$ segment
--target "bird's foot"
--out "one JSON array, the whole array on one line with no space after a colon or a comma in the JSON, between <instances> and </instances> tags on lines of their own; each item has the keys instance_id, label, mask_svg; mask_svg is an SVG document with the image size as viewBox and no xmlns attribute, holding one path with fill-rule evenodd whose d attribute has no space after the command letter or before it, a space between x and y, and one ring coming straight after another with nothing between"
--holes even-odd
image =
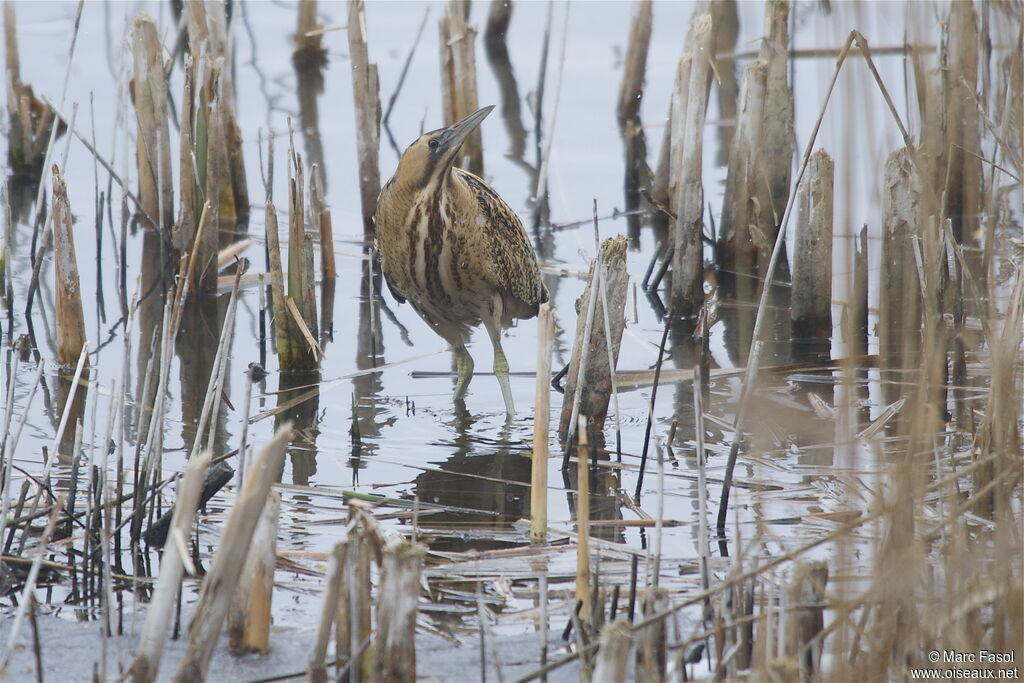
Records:
<instances>
[{"instance_id":1,"label":"bird's foot","mask_svg":"<svg viewBox=\"0 0 1024 683\"><path fill-rule=\"evenodd\" d=\"M500 346L496 344L494 350L494 373L498 380L502 393L506 409L507 418L510 419L515 416L515 410L511 392L509 377L509 368L507 360Z\"/></svg>"},{"instance_id":2,"label":"bird's foot","mask_svg":"<svg viewBox=\"0 0 1024 683\"><path fill-rule=\"evenodd\" d=\"M457 379L453 397L455 401L462 401L468 391L468 387L473 375L474 363L472 358L464 346L460 346L455 349Z\"/></svg>"}]
</instances>

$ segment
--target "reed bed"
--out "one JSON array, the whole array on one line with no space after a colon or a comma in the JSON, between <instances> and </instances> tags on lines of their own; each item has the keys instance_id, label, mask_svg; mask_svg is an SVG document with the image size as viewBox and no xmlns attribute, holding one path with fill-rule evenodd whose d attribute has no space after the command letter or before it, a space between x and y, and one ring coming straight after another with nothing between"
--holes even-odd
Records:
<instances>
[{"instance_id":1,"label":"reed bed","mask_svg":"<svg viewBox=\"0 0 1024 683\"><path fill-rule=\"evenodd\" d=\"M294 74L305 155L288 129L285 216L274 204L274 131L247 129L239 75L252 68L235 44L252 8L186 1L178 50L163 19L140 15L127 21L114 152L84 141L74 123L22 82L13 4L5 7L9 171L2 250L4 386L0 587L5 597L0 673L41 677L66 656L47 635L59 606L94 624L88 663L99 680L213 679L226 659L262 652L257 678L411 680L427 675L510 680L909 680L927 669L948 677L1012 671L1024 636L1021 539L1024 274L1020 262L1022 16L1016 5L953 3L936 33L875 50L856 29L831 50L794 50L801 9L779 0L765 4L756 47L737 54L737 7L718 0L698 9L672 68L655 69L660 4L644 1L621 29L625 58L606 113L623 138L625 206L600 221L626 219L629 233L602 241L598 218L552 225L565 139L554 125L574 38L567 8L560 56L549 63L550 7L535 93L520 95L510 59L520 6L498 0L489 9L483 48L500 89L511 163L524 172L535 218L533 235L555 304L539 310L533 414L499 426L424 389L427 373L403 374L444 350L417 348L380 279L370 238L380 175L380 87L397 80L389 111L413 62L411 49L398 79L374 45L383 31L370 7L356 0L345 7L346 36L334 39L329 7L306 1L295 7ZM431 85L450 124L478 106L477 6L452 0L439 21L440 70ZM322 153L317 100L334 47L346 41L352 74L354 161ZM870 98L901 142L881 160L824 147L823 122L852 98ZM81 296L88 267L80 253L107 232L115 242L95 263L112 258L123 317L115 323ZM243 149L267 138L262 229L245 242L250 204ZM813 125L797 126L795 64L828 55ZM880 220L862 230L844 219L851 168L876 183ZM656 92L668 103L658 160L648 167L643 101ZM560 231L593 223L594 238L588 265L576 266L554 248ZM94 207L80 206L67 158L85 149L94 168ZM564 451L550 457L551 376L565 362L559 430ZM346 205L333 204L326 171L352 161L359 170L345 191ZM474 173L501 167L500 157L477 137L463 149ZM631 247L650 239L642 325ZM387 432L426 421L444 432L435 444ZM717 135L725 185L714 192L706 158ZM881 57L902 59L906 83L888 82L879 71ZM244 405L236 407L232 382L259 351L245 374ZM348 298L357 298L358 321L335 317ZM847 92L854 71L870 89ZM537 150L535 164L524 159L527 134ZM263 273L248 254L263 248ZM344 385L352 400L327 396ZM340 486L327 469L352 477Z\"/></svg>"}]
</instances>

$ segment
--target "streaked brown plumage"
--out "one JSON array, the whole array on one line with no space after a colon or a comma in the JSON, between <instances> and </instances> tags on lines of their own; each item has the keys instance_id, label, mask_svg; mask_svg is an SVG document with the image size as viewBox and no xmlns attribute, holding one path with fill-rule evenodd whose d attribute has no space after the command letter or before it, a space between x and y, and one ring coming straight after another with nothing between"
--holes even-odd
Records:
<instances>
[{"instance_id":1,"label":"streaked brown plumage","mask_svg":"<svg viewBox=\"0 0 1024 683\"><path fill-rule=\"evenodd\" d=\"M380 192L375 217L377 246L384 276L399 302L408 300L417 313L455 349L458 377L454 398L462 400L472 376L473 362L465 347L473 328L483 322L494 346L494 367L509 414L514 413L508 378L508 366L500 344L501 332L515 320L536 316L539 304L548 300L548 291L541 280L537 260L526 232L516 214L484 180L453 165L464 140L493 109L493 105L480 110L449 127L425 133L405 150L395 173Z\"/></svg>"}]
</instances>

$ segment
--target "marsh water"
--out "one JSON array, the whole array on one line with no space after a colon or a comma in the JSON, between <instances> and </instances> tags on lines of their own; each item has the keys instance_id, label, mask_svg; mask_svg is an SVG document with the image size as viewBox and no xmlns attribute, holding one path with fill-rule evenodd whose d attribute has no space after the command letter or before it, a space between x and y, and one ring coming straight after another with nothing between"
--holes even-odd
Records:
<instances>
[{"instance_id":1,"label":"marsh water","mask_svg":"<svg viewBox=\"0 0 1024 683\"><path fill-rule=\"evenodd\" d=\"M562 476L559 444L553 439L548 492L529 491L537 345L535 320L520 321L505 337L517 415L507 422L485 332L472 339L477 372L462 410L452 403L453 363L447 347L410 308L371 286L359 198L355 126L344 4L319 4L328 58L320 84L300 81L291 60L297 6L284 2L234 3L232 25L237 108L253 210L243 233L253 242L241 254L252 273L265 272L263 194L268 138L274 137L273 199L285 206L288 132L306 164L320 164L333 217L338 275L320 336L325 355L319 376L296 378L280 374L265 319L267 295L247 276L233 329L215 451L236 450L247 414L249 444L265 442L282 416L275 408L312 385L319 393L285 412L298 426L283 475L279 555L291 564L277 578L291 595L274 603L274 624L313 629L327 552L342 534L346 514L342 491L394 499L381 507L384 526L416 535L433 551L427 570L448 610L427 613L433 629L456 633L476 618L474 579L482 579L502 634L534 630L536 592L516 580L537 575L536 557L486 555L487 551L525 547L528 539L517 521L529 517L530 495L547 495L552 528L563 535L573 528L575 475ZM778 553L830 530L832 510L869 503L886 467L886 443L855 438L901 394L884 385L871 358L883 352L874 334L884 160L902 141L863 62L851 59L841 75L817 142L836 158L833 336L808 345L790 338L787 286L774 288L751 436L736 471L728 545L758 537L764 551ZM484 175L521 217L537 249L556 315L555 369L568 363L589 261L596 253L591 210L596 200L600 237L627 234L630 283L619 371L650 371L657 360L666 303L639 286L665 235L623 189L627 169L615 109L632 5L612 2L516 3L506 41L514 89L477 40L479 103L499 105L483 124ZM697 493L691 380L676 380L696 362L691 320L672 328L665 370L653 408L651 381L620 386L618 413L607 421L593 513L595 537L606 541L602 580L626 585L632 554L640 557L641 584L653 569L653 546L660 547L661 586L682 590L696 588ZM54 148L69 186L89 345L88 386L80 387L81 455L115 469L100 440L112 403L126 401L125 451L131 453L154 333L165 301L151 286L164 264L156 236L130 219L122 237L121 190L78 140L64 136ZM74 126L134 189L134 111L126 93L131 64L126 35L135 14L148 11L160 25L173 98L180 97L182 76L169 51L178 33L170 3L85 3L73 56L69 57L76 3L16 3L23 80L68 114L77 109ZM14 341L28 330L23 306L29 281L34 187L11 183L11 291L3 324L3 401L13 380L15 415L29 414L15 457L14 491L51 456L57 481L70 476L72 451L53 443L67 385L54 362L53 264L47 255L31 320L43 372L42 388L28 404L34 363L24 361L12 378ZM377 63L385 109L424 17L426 25L381 137L380 174L389 178L403 149L422 132L441 126L437 27L443 4L370 2L365 9L370 61ZM901 46L906 36L935 43L940 29L929 11L897 3L799 3L792 9L792 49L809 53L793 59L797 153L801 153L822 104L837 50L854 27L876 47ZM181 470L192 443L227 300L227 292L187 317L175 347L163 433L163 476ZM709 515L715 513L741 385L739 370L745 367L757 300L723 293L711 335L712 377L707 413ZM764 6L739 2L734 57L717 59L705 134L704 188L712 220L719 218L734 112L736 79L762 34ZM656 2L641 115L650 167L656 163L679 53L694 8L691 2ZM850 301L855 236L867 225L869 276L869 337L845 338L839 323ZM551 26L541 125L551 149L547 175L548 213L536 215L538 151L535 123L540 62L547 26ZM665 451L661 538L646 520L658 516L656 448L638 498L634 498L648 414L653 410L653 443L664 443L675 420L674 441ZM904 119L917 126L902 53L880 51L875 60ZM574 558L551 553L552 629L561 629L570 610ZM210 558L234 493L231 485L210 501L199 527L200 557ZM45 609L75 621L95 614L63 598L70 588L57 582ZM964 400L984 393L987 377L983 353L969 354ZM246 370L262 362L269 375L253 385L247 410ZM487 5L472 3L469 22L483 29ZM129 368L124 397L112 392L125 364ZM555 427L564 396L553 393L550 420ZM141 298L127 328L129 352L125 354L125 312ZM458 558L459 571L429 569ZM483 553L476 569L467 562L473 551ZM854 359L846 371L828 360Z\"/></svg>"}]
</instances>

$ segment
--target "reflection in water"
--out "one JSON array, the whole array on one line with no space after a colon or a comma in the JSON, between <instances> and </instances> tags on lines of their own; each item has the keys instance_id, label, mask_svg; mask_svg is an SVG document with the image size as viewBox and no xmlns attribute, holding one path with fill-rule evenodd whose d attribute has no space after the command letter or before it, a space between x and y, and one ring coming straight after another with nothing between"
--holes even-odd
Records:
<instances>
[{"instance_id":1,"label":"reflection in water","mask_svg":"<svg viewBox=\"0 0 1024 683\"><path fill-rule=\"evenodd\" d=\"M195 296L186 302L175 347L180 360L182 424L182 441L187 452L191 452L197 435L197 429L208 388L212 380L211 376L226 308L219 305L221 297L207 296ZM227 409L218 409L216 413L216 423L207 427L213 434L214 454L225 453L228 449L228 437L226 431ZM229 395L230 361L231 354L226 354L223 361L229 364L224 374L225 382L223 395ZM229 347L233 331L229 331ZM223 397L219 396L214 399L220 401Z\"/></svg>"},{"instance_id":2,"label":"reflection in water","mask_svg":"<svg viewBox=\"0 0 1024 683\"><path fill-rule=\"evenodd\" d=\"M324 84L322 69L327 60L325 51L307 50L297 50L293 56L293 64L296 71L300 126L309 165L319 164L325 189L327 185L327 176L319 127L318 104L318 96L323 92Z\"/></svg>"},{"instance_id":3,"label":"reflection in water","mask_svg":"<svg viewBox=\"0 0 1024 683\"><path fill-rule=\"evenodd\" d=\"M86 366L73 397L71 397L72 384L75 372L75 367L62 367L58 370L57 381L57 406L60 412L57 413L58 421L66 411L68 416L65 429L57 446L57 462L64 463L70 463L74 458L75 434L77 425L85 425L85 409L88 392L88 374ZM73 400L68 408L68 398Z\"/></svg>"},{"instance_id":4,"label":"reflection in water","mask_svg":"<svg viewBox=\"0 0 1024 683\"><path fill-rule=\"evenodd\" d=\"M288 453L290 457L292 469L292 483L296 485L308 486L317 469L317 448L316 443L319 432L318 418L319 402L320 370L305 371L281 371L278 376L278 406L289 406L275 415L275 433L286 422L292 422L293 435L288 445ZM279 472L275 478L278 482L282 481L283 472Z\"/></svg>"},{"instance_id":5,"label":"reflection in water","mask_svg":"<svg viewBox=\"0 0 1024 683\"><path fill-rule=\"evenodd\" d=\"M510 0L492 0L486 28L484 45L488 61L494 73L501 95L501 113L509 138L508 157L522 161L525 153L526 143L526 133L521 116L521 105L516 80L513 72L505 39L511 18L512 4Z\"/></svg>"},{"instance_id":6,"label":"reflection in water","mask_svg":"<svg viewBox=\"0 0 1024 683\"><path fill-rule=\"evenodd\" d=\"M360 283L359 314L356 356L356 368L361 371L375 368L384 363L384 346L380 310L377 305L382 278L368 247L363 249L366 256L362 263L362 275ZM367 467L362 457L374 454L380 436L381 418L385 410L378 396L382 388L380 373L372 372L353 378L353 443L350 464L355 485L359 470Z\"/></svg>"}]
</instances>

